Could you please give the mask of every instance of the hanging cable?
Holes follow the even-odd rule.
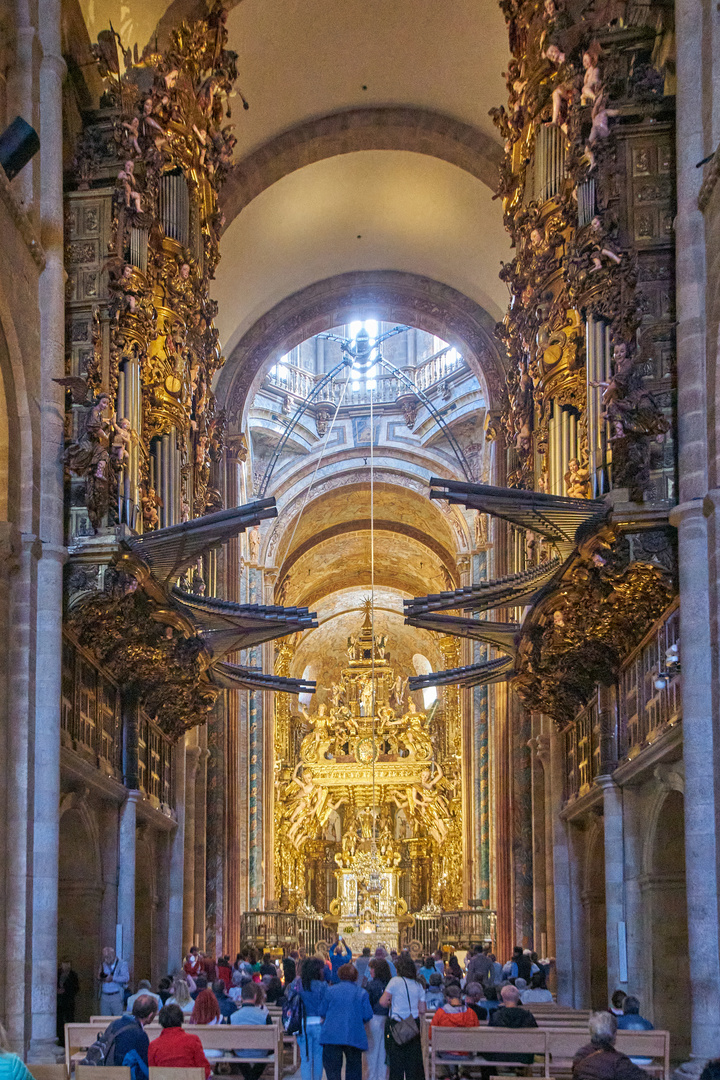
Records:
[[[340,409],[342,405],[351,375],[351,370],[349,369],[331,422],[328,428],[311,480],[310,484],[306,490],[301,508],[298,514],[292,534],[287,549],[287,553],[291,552],[298,526],[307,504],[321,464]]]
[[[375,670],[375,637],[374,614],[375,603],[374,584],[374,425],[373,388],[369,388],[370,397],[370,566],[371,588],[371,632],[372,642],[371,649],[372,721],[372,854],[376,855],[376,829],[377,819],[375,766],[377,754],[376,737],[376,693]]]

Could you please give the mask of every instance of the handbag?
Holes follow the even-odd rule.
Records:
[[[420,1031],[418,1023],[412,1015],[397,1021],[391,1027],[390,1032],[393,1039],[398,1046],[404,1046],[418,1036]],[[404,978],[403,980],[408,998],[408,1004],[411,1010],[411,1005],[407,983]]]

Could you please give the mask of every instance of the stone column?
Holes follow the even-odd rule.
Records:
[[[573,919],[571,915],[574,905],[572,872],[573,854],[567,824],[560,816],[563,803],[564,781],[564,747],[562,734],[554,730],[550,738],[550,819],[552,823],[553,877],[554,887],[556,980],[557,984],[557,1000],[559,1004],[574,1005],[573,957]]]
[[[546,940],[546,925],[547,921],[546,902],[547,894],[545,878],[546,863],[545,854],[545,784],[543,767],[540,761],[536,760],[538,745],[537,736],[533,736],[528,742],[531,752],[532,802],[532,863],[533,867],[532,888],[533,918],[533,936],[532,947],[540,953],[544,934]],[[537,727],[538,718],[533,716],[533,727]]]
[[[707,521],[702,506],[708,490],[708,402],[713,400],[708,387],[706,345],[706,260],[704,220],[697,204],[703,173],[696,166],[713,148],[699,89],[711,55],[707,50],[707,18],[703,18],[695,0],[678,0],[676,6],[677,110],[677,189],[676,247],[679,488],[680,504],[670,515],[678,530],[680,595],[680,637],[682,656],[683,755],[686,779],[685,847],[691,1001],[691,1057],[701,1061],[720,1054],[720,945],[718,862],[718,795],[714,764],[717,755],[713,695],[713,666],[708,566],[715,561],[714,543],[709,549]],[[689,1072],[698,1070],[700,1062],[690,1063]]]
[[[118,837],[118,889],[117,922],[122,928],[122,956],[127,962],[132,984],[133,976],[135,941],[135,904],[137,803],[143,798],[142,793],[138,790],[129,790],[120,811]]]
[[[195,826],[196,804],[196,776],[201,751],[199,745],[195,744],[186,747],[185,784],[185,823],[184,846],[184,892],[183,915],[183,949],[187,950],[194,943],[195,925]]]
[[[41,242],[47,259],[38,285],[41,326],[40,433],[40,503],[39,536],[43,546],[37,574],[37,633],[35,694],[32,901],[32,955],[30,967],[32,1010],[32,1025],[29,1061],[55,1060],[57,943],[58,867],[60,781],[60,714],[62,643],[62,567],[66,554],[63,544],[64,497],[61,455],[64,442],[64,391],[52,379],[64,376],[65,280],[63,238],[63,148],[62,85],[66,69],[61,46],[61,0],[45,0],[39,12],[38,31],[42,52],[39,76],[40,120],[40,216]]]
[[[627,986],[627,979],[621,981],[618,924],[625,923],[624,837],[623,812],[623,794],[610,773],[596,777],[596,782],[603,790],[606,923],[607,972],[608,1000],[615,989]]]
[[[207,762],[210,754],[206,747],[200,747],[195,787],[195,851],[194,862],[195,884],[194,907],[194,932],[200,939],[202,949],[205,942],[206,906],[206,830],[207,808],[206,798],[207,792]],[[206,736],[206,728],[199,732],[200,739]]]
[[[545,832],[544,845],[545,859],[546,957],[556,957],[555,932],[555,916],[553,870],[553,816],[551,758],[551,736],[543,732],[536,736],[536,752],[544,771],[544,826]],[[551,978],[555,979],[555,973],[551,972]]]
[[[174,806],[177,822],[176,828],[168,837],[168,879],[167,956],[166,971],[172,972],[181,966],[183,955],[183,902],[184,866],[185,774],[185,742],[181,739],[173,749],[174,793]]]

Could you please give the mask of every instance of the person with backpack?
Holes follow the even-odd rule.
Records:
[[[368,1049],[368,1040],[364,1025],[373,1018],[373,1010],[366,990],[357,985],[357,971],[351,962],[340,966],[338,973],[338,983],[329,987],[321,1006],[322,1026],[320,1032],[320,1042],[323,1048],[323,1065],[328,1080],[341,1080],[343,1061],[345,1065],[345,1080],[362,1080],[362,1053]]]
[[[322,1007],[328,992],[328,985],[325,979],[323,960],[316,956],[305,957],[301,965],[300,976],[294,980],[286,991],[287,1003],[285,1011],[293,1014],[290,1023],[297,1036],[301,1060],[301,1080],[322,1080],[323,1066],[322,1048],[320,1041]]]
[[[98,1037],[95,1043],[89,1047],[82,1065],[125,1066],[130,1067],[132,1080],[147,1080],[149,1075],[148,1066],[149,1039],[144,1029],[155,1017],[157,1010],[157,1002],[155,998],[144,994],[134,1002],[132,1014],[125,1014],[114,1020]]]

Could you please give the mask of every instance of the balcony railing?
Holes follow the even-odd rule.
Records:
[[[103,772],[123,782],[123,728],[119,686],[67,635],[63,636],[61,724],[64,744]],[[172,744],[152,720],[141,712],[138,728],[138,787],[155,806],[169,807],[173,804],[172,763]]]
[[[496,939],[496,912],[486,909],[477,910],[461,910],[453,912],[420,912],[415,915],[415,924],[403,930],[401,934],[401,947],[408,947],[412,941],[419,942],[425,954],[431,953],[444,945],[451,945],[457,948],[467,948],[471,945],[489,941],[494,943]]]
[[[411,381],[416,389],[425,392],[448,379],[468,370],[464,360],[454,349],[448,348],[432,356],[414,368],[404,368],[403,372]],[[312,392],[314,386],[323,376],[314,374],[303,368],[286,363],[279,363],[268,372],[265,382],[269,386],[300,400],[307,398]],[[337,405],[341,400],[344,406],[362,405],[370,400],[370,392],[367,388],[367,378],[364,374],[357,379],[358,389],[353,389],[353,377],[347,383],[347,372],[341,372],[323,392],[323,399]],[[379,369],[372,392],[374,404],[393,403],[400,394],[412,392],[405,382],[391,375],[384,375]]]
[[[669,672],[662,690],[654,687],[659,675],[665,670],[667,650],[679,640],[679,606],[677,602],[661,622],[655,626],[623,666],[618,686],[618,756],[620,760],[636,755],[645,745],[653,741],[661,731],[679,720],[681,715],[680,686],[680,674]]]
[[[677,600],[652,628],[622,666],[616,687],[610,698],[606,732],[599,711],[597,697],[586,706],[564,733],[565,765],[565,802],[571,801],[589,792],[597,776],[609,771],[619,762],[633,758],[681,718],[680,674],[666,669],[666,652],[679,639],[679,608]],[[655,682],[663,682],[662,688],[656,687]]]

